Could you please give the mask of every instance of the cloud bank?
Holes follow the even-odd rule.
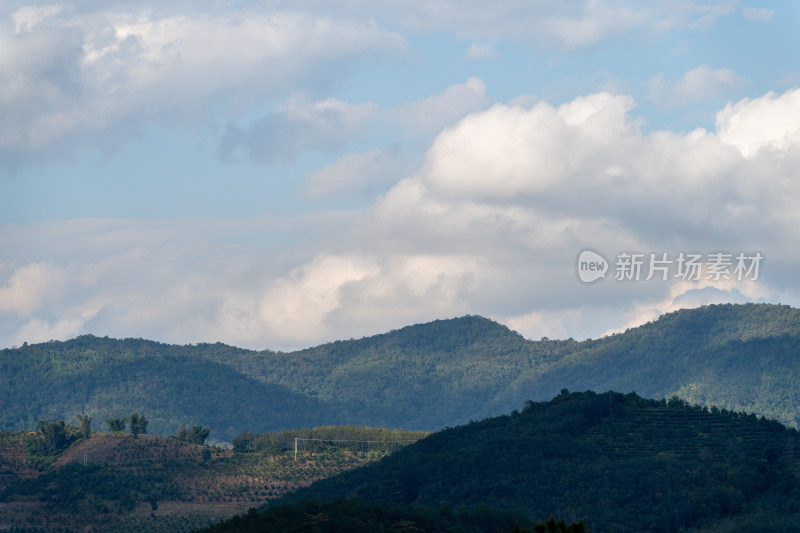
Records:
[[[253,219],[196,219],[153,221],[86,220],[8,227],[0,235],[5,261],[0,267],[0,337],[5,345],[67,337],[87,331],[118,336],[144,336],[172,342],[222,341],[251,347],[292,348],[335,339],[375,333],[414,322],[469,313],[487,314],[516,328],[529,337],[596,336],[620,326],[606,317],[626,316],[631,326],[682,304],[726,300],[798,302],[795,274],[800,252],[794,236],[800,210],[796,170],[800,161],[800,96],[799,89],[734,102],[717,111],[716,130],[642,132],[632,97],[607,93],[590,93],[556,106],[542,100],[525,105],[499,103],[470,113],[439,133],[430,144],[418,171],[401,178],[368,209]],[[575,255],[587,246],[612,256],[620,251],[661,252],[760,252],[765,258],[759,280],[726,280],[623,282],[608,279],[587,287],[575,275]],[[347,157],[308,179],[323,192],[347,186],[345,174],[366,169],[385,154],[369,151]]]

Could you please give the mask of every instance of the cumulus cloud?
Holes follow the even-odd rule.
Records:
[[[769,183],[781,179],[781,186],[796,188],[785,176],[770,176],[765,167],[747,163],[740,153],[716,134],[699,129],[683,134],[659,131],[644,135],[639,131],[637,118],[629,116],[635,103],[627,96],[597,93],[554,107],[542,100],[529,108],[497,104],[486,111],[471,115],[439,135],[428,152],[422,171],[417,179],[440,198],[507,204],[535,205],[538,211],[557,216],[578,216],[621,221],[622,225],[649,231],[652,235],[664,238],[667,232],[681,233],[691,228],[702,227],[694,236],[711,241],[732,230],[751,231],[743,221],[734,218],[729,226],[719,223],[717,205],[721,203],[740,213],[747,213],[756,182]],[[708,203],[713,190],[715,201]]]
[[[746,83],[746,80],[728,68],[713,69],[707,65],[702,65],[685,73],[681,79],[673,83],[666,80],[662,74],[650,79],[650,98],[655,100],[661,105],[668,108],[696,102],[714,100],[724,95],[731,90]]]
[[[635,104],[629,97],[600,93],[578,98],[556,108],[542,101],[529,108],[500,105],[472,115],[441,134],[434,142],[418,179],[441,199],[488,202],[499,205],[535,205],[538,211],[558,217],[609,219],[661,239],[692,232],[694,240],[704,239],[706,247],[718,239],[732,240],[733,234],[742,239],[757,230],[746,219],[758,211],[752,200],[772,189],[797,190],[784,162],[782,171],[775,174],[768,164],[746,160],[730,143],[724,121],[718,134],[699,129],[681,135],[661,130],[643,136],[634,117],[629,116]],[[740,106],[739,113],[754,109],[760,102]],[[784,203],[794,196],[776,195],[777,202]],[[721,205],[731,216],[720,218]],[[790,101],[793,92],[783,97]]]
[[[722,140],[727,143],[737,147],[745,156],[752,157],[759,149],[770,148],[782,151],[792,146],[797,146],[800,141],[800,89],[796,88],[779,95],[771,92],[761,97],[753,99],[745,99],[735,103],[730,103],[717,114],[716,127]]]
[[[441,250],[469,242],[494,271],[483,279],[505,280],[472,297],[521,330],[573,331],[599,310],[640,301],[629,311],[632,323],[692,302],[682,295],[707,287],[715,289],[703,303],[711,303],[737,291],[753,302],[775,297],[778,285],[785,295],[793,292],[785,277],[800,258],[795,247],[785,248],[792,228],[799,190],[788,160],[796,161],[799,155],[795,144],[781,143],[777,150],[749,160],[729,143],[724,126],[733,111],[721,111],[720,132],[714,133],[699,129],[682,135],[660,130],[643,136],[635,119],[628,116],[634,105],[628,97],[594,93],[555,108],[541,101],[529,108],[499,105],[468,117],[439,135],[429,151],[423,173],[398,184],[375,208],[403,229],[408,240],[420,246],[427,241]],[[771,283],[706,279],[696,283],[602,283],[597,287],[575,287],[573,253],[588,245],[614,254],[626,250],[676,253],[681,250],[764,251],[772,271]],[[739,117],[758,113],[759,106],[775,97],[766,96],[762,102],[745,100],[732,107]],[[789,124],[793,112],[800,109],[791,91],[779,97]],[[512,315],[508,307],[525,308],[522,299],[537,310]],[[764,120],[782,124],[777,108],[774,115],[766,113]],[[524,278],[512,265],[525,265],[528,276]],[[561,320],[572,320],[572,329],[564,327]],[[563,318],[543,320],[544,315]]]
[[[633,106],[632,98],[601,93],[580,98],[556,108],[545,102],[540,102],[529,108],[496,104],[486,112],[473,114],[438,136],[429,151],[422,177],[434,189],[444,194],[464,197],[489,196],[509,198],[519,194],[535,194],[563,184],[563,180],[580,174],[581,166],[604,170],[612,169],[611,159],[635,134],[635,124],[626,122],[626,114]],[[581,158],[591,158],[590,165],[581,165]],[[607,159],[607,165],[597,165],[597,159]]]

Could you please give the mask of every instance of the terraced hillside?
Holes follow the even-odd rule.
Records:
[[[301,450],[296,460],[292,451],[241,453],[225,449],[202,446],[150,435],[96,435],[76,443],[53,459],[51,464],[30,458],[21,444],[23,435],[5,433],[0,438],[0,530],[15,528],[37,530],[98,530],[141,533],[148,531],[187,531],[246,511],[320,479],[372,462],[386,454],[354,452],[340,446]]]

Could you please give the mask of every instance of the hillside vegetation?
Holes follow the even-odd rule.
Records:
[[[244,350],[218,343],[178,346],[137,339],[114,340],[87,335],[65,342],[50,342],[0,351],[0,429],[18,431],[36,428],[37,420],[63,418],[74,422],[78,413],[90,414],[95,421],[133,411],[147,413],[152,433],[171,435],[179,425],[207,424],[213,428],[210,438],[229,442],[242,431],[266,432],[325,424],[349,424],[433,430],[511,411],[527,400],[551,399],[561,388],[630,391],[655,399],[677,395],[692,402],[763,414],[795,427],[800,420],[800,311],[784,305],[716,305],[670,313],[649,324],[596,340],[527,340],[504,326],[476,315],[416,325],[358,340],[339,341],[291,353]]]
[[[206,529],[204,533],[378,533],[412,532],[417,533],[498,533],[504,531],[518,533],[533,533],[530,529],[512,529],[520,523],[527,524],[527,519],[519,513],[505,512],[487,508],[472,510],[454,510],[445,504],[436,509],[420,506],[367,503],[357,500],[338,500],[333,502],[305,501],[297,504],[277,506],[260,513],[253,509],[245,514]],[[575,527],[567,531],[555,528],[550,530],[554,533],[585,533],[582,529]]]
[[[35,456],[26,444],[35,434],[0,434],[0,530],[96,530],[139,533],[169,531],[177,533],[206,525],[258,506],[316,480],[373,462],[422,437],[422,433],[393,432],[376,428],[328,426],[285,433],[247,436],[261,442],[282,443],[278,447],[249,450],[245,453],[183,442],[175,439],[146,435],[114,435],[96,434],[87,439],[78,438],[64,450],[58,450],[51,456]],[[352,443],[332,443],[323,441],[344,436],[356,442],[388,435],[395,438],[387,443],[374,442],[367,447]],[[296,458],[290,446],[295,436],[316,440],[317,447],[302,447]]]
[[[797,432],[776,422],[726,410],[699,408],[674,397],[668,401],[646,400],[632,393],[562,393],[549,402],[529,402],[523,411],[445,430],[407,447],[380,462],[321,481],[284,498],[282,504],[306,500],[333,501],[344,497],[388,506],[421,505],[434,510],[444,503],[454,508],[476,509],[480,506],[522,510],[534,521],[553,516],[568,520],[583,520],[592,531],[641,532],[714,531],[795,531],[800,520],[800,482],[798,478],[800,439]],[[227,531],[221,524],[215,531]]]

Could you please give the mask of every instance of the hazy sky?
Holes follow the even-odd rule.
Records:
[[[283,350],[378,333],[413,323],[470,314],[492,317],[530,338],[596,337],[650,320],[669,310],[708,303],[756,301],[800,305],[800,2],[568,0],[387,2],[78,0],[64,4],[8,0],[0,3],[0,347],[90,334],[147,338],[174,343],[217,342]],[[589,248],[607,262],[605,278],[585,284],[578,275],[579,254]],[[685,259],[702,265],[688,277]],[[628,266],[642,260],[639,280]]]

